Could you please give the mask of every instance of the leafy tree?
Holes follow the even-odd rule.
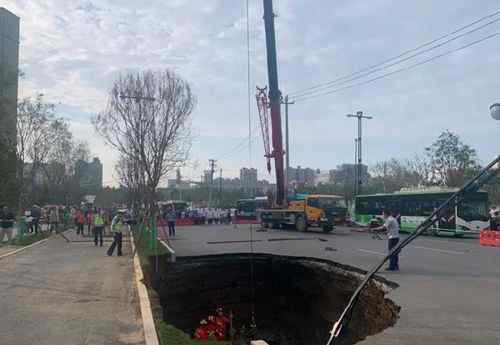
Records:
[[[430,163],[430,179],[432,183],[439,185],[454,187],[461,186],[478,170],[479,166],[475,149],[463,143],[458,135],[449,131],[444,131],[433,144],[425,149],[428,158]]]

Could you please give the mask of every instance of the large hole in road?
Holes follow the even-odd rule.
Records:
[[[248,254],[227,254],[218,255],[178,258],[176,263],[163,262],[156,277],[152,282],[160,297],[164,320],[187,333],[192,335],[200,320],[205,318],[219,306],[233,311],[235,327],[248,324],[253,304],[259,337],[272,345],[317,345],[325,343],[333,323],[339,316],[360,280],[364,272],[358,269],[342,265],[331,261],[309,258],[256,254],[252,257]],[[378,277],[365,289],[355,310],[346,335],[342,340],[342,344],[353,344],[388,327],[393,326],[396,322],[400,308],[386,297],[387,293],[398,285]],[[250,264],[253,260],[253,284],[252,284]]]

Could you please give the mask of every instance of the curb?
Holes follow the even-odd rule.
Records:
[[[27,249],[35,246],[44,243],[50,239],[51,238],[47,238],[40,240],[29,245],[22,247],[11,252],[10,252],[0,255],[0,259],[16,254]]]
[[[159,345],[159,342],[151,309],[151,306],[147,289],[143,281],[143,272],[140,264],[140,260],[138,254],[136,253],[133,259],[134,267],[134,273],[139,300],[143,326],[145,342],[146,345]],[[131,242],[132,252],[135,252],[135,247],[133,235],[131,232]]]

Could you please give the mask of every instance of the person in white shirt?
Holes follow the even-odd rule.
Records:
[[[492,206],[489,212],[490,218],[490,230],[498,230],[498,226],[499,210],[495,207],[497,206]]]
[[[387,232],[388,240],[388,248],[389,252],[398,244],[399,240],[399,234],[400,228],[397,220],[393,216],[389,210],[384,210],[383,215],[385,220],[385,224],[380,227],[373,229],[376,230],[384,230]],[[390,257],[389,262],[389,266],[385,269],[388,271],[399,271],[399,253],[395,253]]]

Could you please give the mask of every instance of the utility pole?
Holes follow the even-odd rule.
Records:
[[[222,201],[222,168],[220,168],[219,183],[219,207],[221,207]]]
[[[214,177],[215,167],[216,160],[212,159],[209,159],[210,169],[209,188],[209,196],[208,207],[210,208],[212,205],[212,190]]]
[[[357,164],[355,168],[357,173],[357,187],[355,191],[356,195],[361,194],[362,190],[362,180],[363,176],[362,171],[362,119],[372,119],[372,116],[365,116],[362,111],[358,111],[355,115],[353,114],[348,114],[347,117],[358,118],[358,124],[357,122],[358,127],[357,150]]]
[[[356,193],[358,180],[357,175],[358,175],[357,170],[358,152],[358,139],[356,138],[354,139],[355,145],[355,157],[354,162],[353,177],[354,175],[353,184],[353,194],[354,196],[358,193]]]
[[[286,192],[288,195],[289,185],[289,178],[290,158],[289,137],[289,124],[288,109],[288,105],[292,105],[296,103],[294,101],[290,102],[289,101],[288,95],[286,95],[283,102],[281,103],[285,105],[285,145],[286,169],[285,180]]]

